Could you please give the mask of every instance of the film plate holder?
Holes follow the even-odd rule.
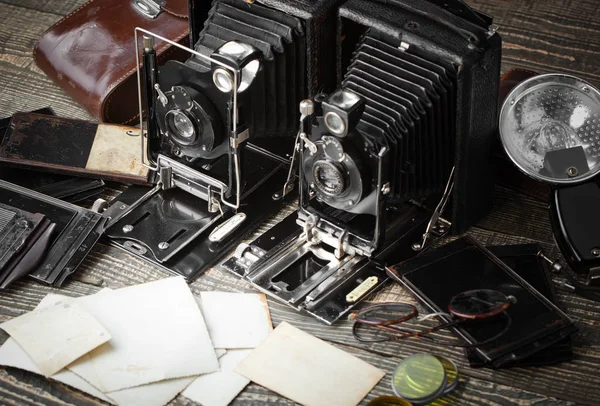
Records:
[[[105,222],[101,214],[85,209],[19,186],[0,180],[0,203],[26,212],[42,214],[55,225],[50,245],[44,258],[35,271],[30,274],[36,281],[60,287],[67,277],[74,272],[93,247],[100,237]]]

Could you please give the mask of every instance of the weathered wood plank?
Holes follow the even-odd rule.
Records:
[[[276,324],[284,320],[288,321],[308,332],[337,343],[342,341],[349,345],[341,345],[342,349],[351,352],[387,372],[391,373],[401,358],[420,351],[433,351],[457,360],[462,356],[456,351],[445,352],[438,349],[402,344],[401,348],[377,348],[376,351],[389,352],[390,357],[384,357],[357,349],[362,344],[355,343],[349,335],[348,322],[332,328],[326,328],[312,319],[298,314],[286,307],[269,301],[273,319]],[[51,405],[68,404],[87,405],[102,403],[72,389],[29,373],[9,368],[0,370],[0,399],[3,399],[3,390],[7,390],[6,404],[13,404],[11,398],[15,398],[14,404],[38,404]],[[462,372],[465,376],[457,392],[446,399],[448,402],[468,405],[485,404],[527,403],[531,401],[541,401],[559,405],[559,400],[537,393],[510,388],[506,380],[494,383],[483,381],[471,374],[464,366],[459,364]],[[75,296],[95,293],[99,288],[71,281],[62,289],[43,287],[32,282],[22,282],[0,298],[0,311],[5,312],[5,301],[14,304],[10,318],[32,309],[46,293],[53,292]],[[235,404],[260,404],[287,405],[292,403],[256,385],[252,385],[237,399]],[[220,281],[219,285],[198,281],[193,288],[196,294],[200,291],[215,287],[221,290],[248,291],[248,285],[232,276],[217,274],[212,276]],[[386,376],[366,400],[379,396],[390,395],[389,376]],[[180,397],[171,404],[178,405],[187,405],[192,403]],[[154,275],[157,279],[166,276],[159,272]],[[527,370],[523,373],[525,379],[530,377]]]
[[[486,216],[477,223],[477,227],[491,231],[496,231],[501,233],[529,238],[549,243],[553,243],[553,234],[551,229],[548,206],[548,202],[541,202],[534,198],[523,195],[516,194],[511,190],[497,185],[495,193],[493,210]]]
[[[544,394],[583,402],[598,396],[597,379],[594,374],[595,366],[600,360],[600,339],[597,332],[599,322],[596,311],[597,307],[594,303],[568,295],[560,295],[561,300],[569,313],[574,313],[582,333],[576,342],[576,361],[549,368],[529,369],[513,369],[506,371],[475,370],[468,367],[460,350],[433,347],[424,341],[415,341],[371,346],[370,348],[396,359],[421,351],[435,351],[455,359],[467,375]],[[83,264],[82,274],[98,277],[103,277],[110,287],[116,288],[158,279],[166,276],[152,266],[140,261],[131,259],[128,254],[101,244]],[[272,317],[276,324],[285,320],[321,338],[360,347],[362,344],[355,342],[351,335],[349,322],[343,322],[333,327],[326,327],[309,317],[297,313],[286,306],[270,301]],[[223,290],[243,292],[253,291],[248,284],[232,275],[224,274],[217,270],[212,270],[190,286],[195,294],[205,290]],[[4,300],[0,300],[0,310],[15,303],[22,306],[21,311],[30,310],[44,294],[33,294],[19,300],[15,297],[8,298],[6,305]],[[529,242],[529,240],[507,236],[500,236],[481,230],[473,234],[480,239],[491,244],[515,242]],[[376,299],[408,301],[414,301],[409,294],[397,286],[391,284]],[[76,293],[80,288],[79,283],[73,282],[66,286]],[[374,357],[374,363],[380,363],[379,357]],[[20,293],[24,289],[20,287],[16,290]],[[481,235],[488,237],[486,241]]]
[[[68,14],[88,1],[89,0],[67,0],[57,1],[35,0],[0,0],[0,3],[13,5],[23,9],[31,9],[57,15],[56,21],[57,20]]]
[[[48,380],[41,376],[12,368],[0,368],[0,397],[5,405],[21,405],[25,404],[54,406],[75,404],[84,406],[101,405],[105,403],[60,383]],[[553,398],[527,391],[515,391],[509,386],[496,384],[469,377],[461,377],[459,386],[453,393],[440,399],[436,404],[449,404],[474,405],[486,404],[491,405],[524,404],[542,403],[548,405],[575,405],[571,402],[566,402]],[[251,384],[236,398],[232,405],[262,405],[287,406],[296,404],[256,384]],[[376,397],[389,395],[391,391],[390,386],[390,377],[389,372],[361,404],[365,404]],[[357,352],[352,348],[339,346],[342,350],[353,351],[359,357],[370,363],[378,362],[369,353],[361,351]],[[189,406],[198,404],[180,395],[169,404],[172,406]],[[396,365],[396,360],[387,359],[379,362],[377,366],[386,371],[393,371]]]
[[[434,348],[423,342],[415,341],[372,346],[369,348],[388,355],[397,362],[401,358],[417,352],[432,350],[455,359],[466,375],[506,385],[528,389],[534,392],[554,395],[563,399],[573,399],[582,402],[593,398],[594,394],[588,390],[590,378],[594,384],[596,379],[593,373],[600,357],[598,345],[592,346],[585,344],[589,339],[597,343],[599,338],[596,332],[599,321],[589,319],[590,310],[588,305],[584,299],[573,299],[569,294],[560,298],[574,304],[580,302],[581,313],[578,317],[580,328],[583,320],[590,328],[582,328],[583,340],[578,340],[576,353],[578,358],[575,362],[549,368],[529,369],[514,369],[507,371],[472,370],[468,368],[460,351],[452,349]],[[142,261],[134,260],[127,254],[111,247],[100,245],[85,262],[81,274],[102,277],[110,287],[117,288],[159,279],[166,276],[160,271]],[[61,290],[45,287],[29,282],[21,282],[4,296],[0,297],[0,312],[6,320],[31,309],[50,291],[76,296],[96,292],[98,288],[76,282],[70,282]],[[270,300],[272,316],[276,324],[285,320],[319,337],[336,342],[341,342],[359,348],[362,344],[355,342],[350,333],[350,323],[343,322],[333,327],[326,327],[311,318],[299,314],[285,306]],[[224,274],[217,270],[212,270],[190,286],[195,294],[205,290],[222,290],[244,292],[253,290],[248,284],[231,275]],[[414,301],[409,295],[397,286],[391,285],[385,289],[395,291],[387,294],[394,295],[394,300]],[[514,242],[514,237],[506,236],[500,238],[483,230],[477,234],[488,235],[488,243]],[[384,358],[374,355],[370,360],[377,366]],[[519,242],[528,242],[521,237]]]
[[[498,26],[504,42],[502,72],[516,67],[535,70],[541,72],[562,72],[574,74],[597,84],[600,84],[600,66],[596,63],[597,53],[600,49],[600,40],[595,33],[599,30],[597,1],[592,0],[574,2],[565,0],[543,1],[518,1],[471,0],[467,2],[474,7],[494,17],[494,23]]]
[[[73,118],[90,119],[89,114],[81,108],[43,73],[34,63],[32,52],[35,43],[39,37],[47,28],[58,20],[61,16],[31,9],[27,9],[0,2],[0,13],[3,17],[3,23],[0,27],[0,71],[2,72],[0,82],[2,91],[0,93],[0,117],[10,116],[18,111],[29,111],[45,107],[52,107],[58,115]]]

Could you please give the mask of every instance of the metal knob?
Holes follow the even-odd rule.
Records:
[[[311,99],[306,99],[300,102],[300,113],[304,116],[309,116],[313,114],[315,109],[314,103]]]
[[[146,52],[150,51],[154,49],[154,38],[150,36],[144,35],[143,38],[143,45],[144,49]]]

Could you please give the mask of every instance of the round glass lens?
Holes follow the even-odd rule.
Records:
[[[450,312],[457,317],[468,319],[476,319],[490,317],[498,314],[507,309],[512,302],[512,298],[500,292],[492,290],[481,289],[468,291],[459,294],[452,299],[448,307]]]
[[[339,135],[344,133],[346,129],[346,124],[342,118],[336,113],[330,112],[325,115],[325,123],[330,132],[336,135]]]
[[[441,395],[446,386],[446,372],[441,362],[434,356],[427,354],[416,354],[403,360],[396,369],[392,377],[392,381],[393,389],[396,395],[413,403],[418,404],[423,404],[431,402]]]
[[[178,138],[185,140],[191,141],[196,134],[196,130],[192,121],[183,111],[179,110],[171,110],[167,115],[167,122],[169,126],[170,131]]]
[[[435,356],[440,362],[443,366],[446,371],[446,386],[443,394],[447,394],[454,390],[458,386],[459,380],[459,375],[457,366],[450,360],[441,356],[435,355]]]
[[[325,161],[319,161],[314,165],[313,174],[316,186],[320,191],[329,196],[337,196],[343,192],[345,187],[344,178],[340,170],[332,163]]]
[[[555,183],[572,183],[589,179],[600,171],[600,92],[589,84],[573,76],[557,74],[549,74],[534,77],[518,85],[508,96],[502,108],[499,125],[502,142],[508,155],[523,172],[539,180]]]

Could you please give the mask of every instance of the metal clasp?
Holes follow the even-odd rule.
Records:
[[[132,0],[132,4],[135,10],[141,14],[149,18],[154,19],[162,12],[161,6],[164,6],[165,2],[158,0]]]

